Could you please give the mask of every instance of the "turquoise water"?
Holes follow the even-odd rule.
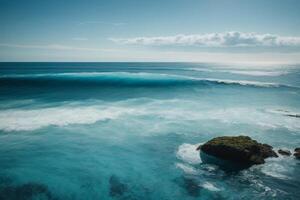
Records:
[[[300,119],[289,115],[300,114],[300,66],[257,66],[219,65],[195,63],[0,63],[0,199],[166,199],[300,199],[300,162],[291,157],[283,157],[268,159],[266,164],[252,167],[238,172],[225,172],[213,165],[202,163],[196,148],[200,144],[214,137],[224,135],[248,135],[255,139],[278,148],[293,149],[300,146]]]

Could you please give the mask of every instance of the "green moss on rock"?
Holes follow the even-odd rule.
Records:
[[[225,136],[221,137],[218,137],[211,140],[206,143],[208,145],[224,145],[229,146],[233,148],[240,149],[242,149],[253,146],[258,144],[256,140],[252,140],[250,137],[246,136]]]
[[[250,166],[254,164],[261,164],[265,162],[264,159],[270,157],[277,157],[277,155],[272,149],[270,145],[260,143],[254,140],[247,136],[221,136],[223,137],[218,137],[211,140],[206,143],[200,147],[200,150],[205,153],[216,157],[221,159],[235,162],[248,165]]]

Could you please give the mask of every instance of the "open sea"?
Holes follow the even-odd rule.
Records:
[[[81,200],[107,199],[138,200],[241,199],[273,199],[296,200],[300,199],[300,161],[291,156],[267,159],[265,164],[234,172],[225,172],[214,165],[202,163],[197,146],[216,136],[229,135],[247,135],[260,142],[272,145],[275,150],[282,148],[292,150],[300,145],[300,65],[262,66],[246,66],[197,63],[28,63],[0,63],[0,200],[30,199]]]

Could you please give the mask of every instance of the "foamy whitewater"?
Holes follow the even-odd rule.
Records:
[[[155,200],[212,199],[300,199],[300,161],[290,157],[269,158],[266,163],[236,172],[225,172],[217,166],[203,163],[196,148],[213,137],[225,135],[247,135],[261,142],[272,145],[277,150],[281,148],[292,150],[300,145],[300,66],[236,66],[194,63],[0,63],[0,199],[16,199],[20,198],[76,200],[97,199],[151,199]]]

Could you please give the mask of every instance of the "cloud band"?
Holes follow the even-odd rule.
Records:
[[[185,35],[183,34],[171,36],[149,37],[123,38],[110,38],[110,40],[116,43],[125,44],[135,45],[158,46],[189,46],[212,47],[300,47],[300,37],[289,37],[270,34],[247,33],[241,32],[227,32],[223,33],[198,34],[190,35]]]

